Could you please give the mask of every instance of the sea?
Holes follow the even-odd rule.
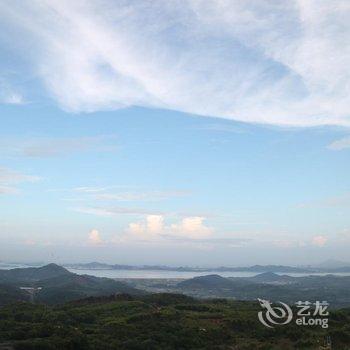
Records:
[[[104,277],[120,279],[142,278],[145,279],[185,279],[212,274],[217,274],[223,277],[252,277],[260,274],[259,272],[239,271],[232,272],[226,271],[204,271],[200,272],[186,271],[153,270],[127,270],[89,269],[80,269],[66,268],[71,272],[82,275],[84,274],[99,277]],[[16,263],[4,263],[0,262],[0,269],[7,269],[31,267],[37,267],[41,265],[35,265]],[[280,275],[286,275],[294,277],[311,276],[309,275],[320,276],[330,275],[329,273],[276,273]],[[332,275],[343,276],[350,276],[350,272],[348,273],[332,273]]]

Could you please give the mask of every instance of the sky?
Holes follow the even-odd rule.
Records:
[[[145,264],[205,266],[234,266],[260,264],[315,264],[328,259],[348,260],[350,244],[350,64],[350,2],[344,1],[194,1],[49,1],[3,0],[0,4],[0,260],[16,262],[53,262],[64,263],[96,261],[123,264]]]

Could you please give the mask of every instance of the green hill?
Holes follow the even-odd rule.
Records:
[[[49,264],[44,266],[36,268],[32,267],[33,268],[18,268],[7,270],[0,270],[0,282],[9,283],[16,283],[33,282],[45,279],[54,277],[67,275],[72,274],[67,270],[59,265],[53,264]]]
[[[234,286],[234,282],[227,278],[225,278],[215,274],[211,275],[208,275],[196,277],[189,279],[179,283],[178,287],[186,289],[201,289],[222,288],[231,288]]]
[[[42,302],[48,304],[55,304],[80,299],[90,296],[104,296],[114,294],[128,293],[133,295],[144,294],[143,292],[131,287],[124,283],[115,281],[115,280],[107,278],[101,278],[92,276],[84,275],[69,274],[69,275],[60,276],[36,282],[35,286],[43,288],[37,293],[36,300],[38,302]]]
[[[124,283],[107,278],[102,278],[85,275],[79,275],[72,273],[60,266],[54,264],[50,264],[45,266],[37,268],[28,268],[8,270],[0,270],[0,280],[2,287],[0,285],[0,306],[15,301],[28,300],[29,296],[28,292],[21,290],[20,287],[35,288],[42,288],[36,292],[35,297],[36,302],[40,302],[48,304],[56,304],[79,299],[91,296],[96,296],[125,293],[134,294],[142,294],[144,293]]]

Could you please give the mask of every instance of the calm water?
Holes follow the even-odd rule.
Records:
[[[218,274],[224,277],[252,277],[260,274],[256,272],[217,272],[213,271],[209,272],[187,272],[169,271],[147,270],[149,271],[139,270],[85,270],[69,269],[69,271],[79,274],[84,274],[93,275],[98,277],[121,278],[188,278],[192,278],[198,276],[213,274]],[[329,274],[327,273],[289,273],[288,276],[298,277],[312,275],[316,275],[321,276]],[[334,275],[343,276],[350,276],[350,273],[334,273]],[[277,273],[282,275],[286,273],[284,273]]]
[[[79,274],[85,274],[92,275],[100,277],[119,278],[164,278],[168,279],[173,278],[192,278],[196,276],[201,276],[210,274],[214,274],[217,272],[197,272],[175,271],[153,270],[85,270],[69,269],[69,271]],[[248,277],[256,275],[256,273],[243,272],[239,272],[231,273],[220,272],[219,275],[226,277]]]

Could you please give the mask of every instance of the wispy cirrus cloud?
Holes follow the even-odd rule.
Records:
[[[16,91],[10,86],[8,82],[8,78],[4,80],[4,77],[0,76],[0,103],[4,104],[17,105],[21,105],[26,103],[25,99],[21,93],[17,91]]]
[[[174,242],[187,243],[203,244],[218,245],[223,245],[233,247],[237,247],[245,245],[252,241],[252,239],[248,238],[187,238],[180,236],[164,235],[163,237],[167,240]]]
[[[334,141],[326,147],[329,149],[335,151],[339,151],[350,148],[350,136],[348,136],[343,138]]]
[[[0,96],[0,102],[5,104],[20,105],[24,104],[25,102],[23,96],[17,93],[11,92],[13,93],[9,93],[3,94]]]
[[[1,182],[0,185],[0,195],[3,194],[17,194],[19,192],[17,188],[14,187],[1,185]]]
[[[95,198],[98,200],[102,200],[121,201],[121,202],[126,201],[126,202],[131,201],[158,201],[167,199],[172,198],[177,198],[186,196],[190,195],[191,191],[183,191],[177,190],[179,191],[157,191],[141,192],[143,191],[135,192],[103,193],[96,194]]]
[[[121,215],[139,216],[146,217],[172,217],[181,218],[183,226],[178,226],[174,224],[171,228],[175,231],[188,231],[191,227],[200,226],[202,221],[204,220],[204,216],[198,213],[166,212],[162,210],[158,209],[149,208],[141,207],[131,207],[109,206],[77,206],[69,208],[72,212],[73,211],[80,213],[87,214],[104,217],[113,217]]]
[[[56,137],[49,138],[47,137],[34,137],[25,139],[9,138],[3,138],[0,142],[0,152],[6,155],[33,158],[45,158],[71,155],[76,153],[93,152],[111,152],[116,151],[117,148],[115,144],[116,138],[114,135],[97,135],[99,136],[77,137],[64,138]]]
[[[311,208],[324,207],[328,208],[343,207],[349,207],[350,205],[350,191],[345,193],[313,201],[306,202],[299,205],[300,208]]]
[[[170,199],[186,197],[192,194],[192,192],[188,190],[152,190],[146,191],[146,190],[129,187],[117,186],[94,187],[90,186],[81,186],[71,189],[61,189],[60,191],[79,195],[79,197],[70,198],[73,200],[95,200],[109,202],[146,202],[161,201]]]
[[[41,179],[39,178],[41,177],[31,175],[27,175],[17,171],[4,167],[0,167],[0,195],[3,194],[15,194],[19,193],[19,190],[17,186],[18,184],[26,182],[35,182]]]
[[[136,208],[114,207],[106,208],[104,207],[75,207],[70,210],[81,213],[94,215],[104,217],[111,217],[121,215],[155,215],[162,214],[162,212],[157,210],[148,209],[140,208]]]
[[[81,187],[77,187],[72,190],[72,191],[80,193],[89,194],[95,194],[97,193],[106,191],[109,188],[105,187],[90,187],[85,186]]]
[[[0,167],[0,182],[6,184],[10,183],[31,182],[38,181],[40,178],[37,176],[27,175],[17,171],[4,167]]]
[[[113,2],[102,0],[91,2],[82,0],[72,1],[61,0],[45,1],[14,0],[1,2],[2,32],[14,34],[13,27],[19,35],[14,42],[31,45],[31,61],[50,94],[65,109],[75,112],[117,109],[132,105],[172,109],[202,115],[220,117],[244,121],[297,126],[330,124],[349,125],[350,71],[347,64],[350,60],[350,5],[347,1],[296,0],[282,3],[271,0],[264,0],[259,2],[187,0],[176,2],[123,1]]]

